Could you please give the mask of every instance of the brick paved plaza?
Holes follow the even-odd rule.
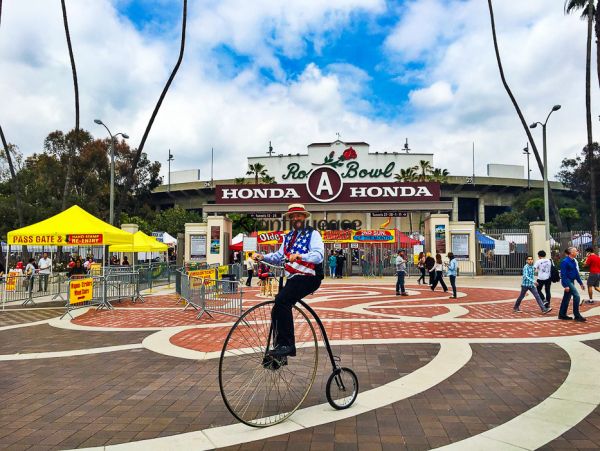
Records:
[[[324,321],[336,354],[359,375],[360,395],[354,406],[344,411],[334,411],[325,400],[325,383],[331,370],[323,354],[312,390],[299,411],[282,424],[258,430],[237,423],[224,406],[218,389],[218,352],[231,325],[230,317],[196,318],[196,311],[184,309],[170,289],[148,295],[144,304],[117,303],[114,311],[79,310],[73,319],[58,319],[65,309],[49,302],[29,309],[9,308],[0,314],[0,447],[8,449],[65,449],[93,447],[151,449],[211,449],[276,450],[429,449],[443,447],[458,449],[598,449],[600,445],[600,319],[598,306],[585,307],[586,323],[556,320],[559,290],[555,287],[552,315],[541,315],[533,299],[523,302],[521,315],[512,312],[518,278],[460,279],[458,300],[448,299],[448,294],[409,282],[409,297],[396,297],[392,279],[352,279],[325,283],[309,301]],[[244,291],[245,307],[261,301],[256,287]]]

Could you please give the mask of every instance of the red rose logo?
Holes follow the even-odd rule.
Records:
[[[355,159],[357,158],[357,154],[355,150],[351,147],[345,150],[344,149],[343,156],[344,160],[348,160]]]

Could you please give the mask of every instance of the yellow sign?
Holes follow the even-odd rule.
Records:
[[[102,273],[102,264],[100,263],[92,263],[90,266],[90,274],[95,275],[101,275]]]
[[[188,271],[187,274],[189,276],[190,284],[190,288],[196,288],[202,285],[201,279],[215,279],[215,269],[206,269],[204,270],[196,270]],[[215,283],[211,281],[206,281],[204,285],[209,285]]]
[[[70,282],[69,301],[70,304],[74,304],[82,302],[91,301],[93,297],[93,278],[86,278],[82,279],[73,280]]]
[[[222,265],[218,267],[218,273],[217,271],[218,276],[217,277],[218,279],[222,279],[223,274],[228,274],[229,272],[229,266],[227,265]]]
[[[15,270],[10,270],[6,279],[5,290],[8,292],[12,292],[16,291],[17,281],[18,279],[22,274],[20,270],[19,271]]]
[[[390,230],[329,230],[321,232],[324,243],[392,243],[396,243],[396,230]]]

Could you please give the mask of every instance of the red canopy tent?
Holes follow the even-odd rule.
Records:
[[[396,232],[397,242],[402,246],[407,247],[421,244],[420,240],[414,239],[403,233],[397,230]]]

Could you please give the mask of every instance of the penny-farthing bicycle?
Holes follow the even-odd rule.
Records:
[[[228,334],[222,349],[219,365],[219,384],[222,397],[227,408],[235,418],[241,422],[254,427],[265,427],[280,423],[292,415],[301,405],[306,398],[315,380],[318,366],[318,343],[317,334],[313,323],[317,324],[333,370],[326,383],[326,397],[330,405],[336,409],[345,409],[350,407],[357,398],[359,387],[358,378],[352,370],[340,365],[340,358],[333,354],[325,329],[319,317],[309,305],[301,300],[293,308],[294,329],[296,344],[296,356],[275,358],[268,353],[274,343],[274,329],[271,323],[271,311],[275,301],[262,302],[248,309],[234,324]],[[282,268],[269,265],[273,271],[282,274]]]

